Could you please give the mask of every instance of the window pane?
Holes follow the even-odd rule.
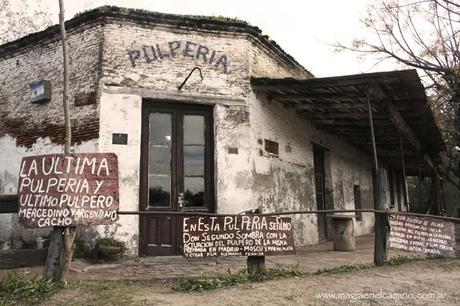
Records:
[[[170,206],[171,182],[170,176],[165,176],[149,175],[149,206]]]
[[[172,131],[171,114],[165,113],[151,113],[149,117],[150,135],[150,145],[166,145],[170,146]]]
[[[184,177],[184,198],[186,207],[204,207],[204,177]]]
[[[150,154],[149,173],[152,174],[170,174],[171,168],[171,150],[169,146],[163,146],[154,145],[150,147],[149,156]]]
[[[171,114],[165,113],[151,113],[149,116],[149,167],[148,171],[149,185],[149,206],[170,206],[171,182],[171,146],[172,124],[172,119]]]
[[[204,175],[204,146],[184,146],[184,176],[200,176]]]
[[[205,125],[203,116],[195,115],[185,115],[183,124],[184,136],[184,145],[204,145],[205,143],[204,138],[205,140]]]

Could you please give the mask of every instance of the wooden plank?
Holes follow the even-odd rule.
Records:
[[[351,120],[341,120],[327,119],[325,120],[314,120],[315,125],[316,124],[323,125],[328,125],[337,126],[337,131],[341,130],[340,129],[340,126],[360,126],[360,127],[369,125],[369,123],[365,121]],[[376,120],[378,121],[374,121],[374,125],[377,126],[392,126],[392,123],[387,121],[388,120]]]
[[[338,102],[332,103],[322,103],[318,102],[316,103],[300,103],[297,105],[295,105],[295,108],[299,110],[314,110],[315,107],[328,108],[326,109],[335,110],[345,109],[347,108],[351,110],[360,110],[362,111],[368,108],[366,103],[354,102],[351,103],[347,102],[342,103]],[[374,110],[377,111],[377,109]]]
[[[304,99],[318,99],[322,100],[339,99],[351,99],[364,98],[367,96],[362,92],[329,92],[325,93],[317,92],[301,92],[296,94],[288,93],[277,93],[269,94],[268,97],[272,99],[281,100]]]
[[[295,254],[295,250],[291,219],[284,217],[270,217],[254,215],[243,215],[237,216],[222,215],[210,217],[206,216],[194,217],[183,217],[183,255],[186,257],[207,257],[230,256],[254,256],[277,255],[286,255]]]
[[[386,83],[388,84],[393,83],[397,84],[400,83],[399,75],[410,73],[415,81],[419,80],[416,72],[407,70],[409,71],[396,71],[380,73],[372,73],[334,77],[316,78],[303,80],[287,79],[252,78],[251,81],[252,86],[255,90],[260,91],[284,90],[297,89],[302,90],[316,88],[325,88],[329,87],[333,88],[354,86],[355,87],[363,86],[363,88],[368,86],[371,81],[377,81],[380,83]]]
[[[0,250],[0,269],[10,268],[31,267],[44,265],[46,259],[47,249],[21,249],[17,250]]]
[[[17,213],[18,211],[18,206],[17,195],[15,194],[6,194],[4,195],[0,195],[0,214],[7,213]]]
[[[75,154],[53,154],[23,157],[20,170],[18,187],[19,215],[19,222],[27,228],[38,228],[56,226],[96,225],[101,224],[111,224],[116,221],[119,204],[118,181],[118,167],[117,156],[113,153],[79,153]]]
[[[389,248],[403,250],[411,252],[422,253],[433,256],[455,256],[455,232],[453,223],[442,220],[425,217],[413,216],[409,216],[396,214],[390,216],[389,221],[390,227]]]

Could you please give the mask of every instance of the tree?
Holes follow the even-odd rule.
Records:
[[[50,245],[48,251],[47,259],[45,267],[44,276],[53,280],[65,283],[66,281],[66,275],[70,267],[73,251],[73,245],[76,234],[76,227],[62,227],[54,226],[50,236]],[[69,61],[68,46],[66,36],[64,9],[64,0],[59,0],[59,23],[63,53],[63,107],[65,131],[65,136],[64,153],[67,155],[71,154],[71,127],[68,100],[69,100]]]
[[[51,25],[51,20],[48,8],[39,0],[34,1],[28,0],[17,1],[11,0],[0,0],[0,44],[15,40],[27,34],[41,30]]]
[[[460,153],[458,148],[460,144],[460,54],[459,50],[460,38],[460,0],[379,0],[368,7],[367,16],[363,21],[364,26],[374,34],[364,39],[355,39],[350,46],[338,43],[339,49],[346,49],[361,52],[368,55],[375,56],[379,61],[392,60],[402,65],[418,69],[421,73],[421,78],[426,88],[431,106],[447,147],[443,160],[443,174],[460,189]]]

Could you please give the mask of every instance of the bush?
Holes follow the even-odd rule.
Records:
[[[76,239],[74,243],[74,258],[83,258],[88,259],[93,261],[97,261],[112,260],[118,257],[123,256],[127,249],[125,243],[119,240],[112,238],[97,238],[95,241],[93,246],[84,241],[80,239]]]
[[[82,258],[91,259],[92,257],[92,250],[90,246],[83,240],[79,239],[75,239],[74,244],[74,257],[77,258]]]
[[[8,273],[4,278],[0,280],[0,305],[18,303],[18,302],[26,304],[36,304],[47,299],[57,292],[62,287],[59,285],[49,280],[39,277],[30,278],[16,273]]]
[[[123,256],[127,249],[125,243],[119,240],[112,238],[99,238],[95,240],[94,250],[94,254],[96,257],[96,259],[104,260],[108,260],[113,259],[118,256]]]
[[[255,282],[260,282],[283,278],[302,277],[310,275],[297,267],[281,268],[283,267],[267,269],[262,272],[249,273],[245,269],[235,273],[228,272],[228,275],[209,278],[203,275],[198,279],[184,279],[177,282],[173,288],[174,291],[188,292],[208,290],[231,287],[240,284]]]

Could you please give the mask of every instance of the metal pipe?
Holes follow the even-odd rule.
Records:
[[[257,214],[257,216],[284,216],[288,215],[311,214],[346,213],[366,212],[367,213],[378,213],[394,215],[402,215],[422,217],[426,217],[438,219],[460,223],[460,218],[449,217],[436,215],[431,215],[414,213],[404,212],[393,212],[384,210],[368,209],[356,209],[354,210],[314,210],[292,211],[287,212],[267,213]],[[121,215],[160,215],[183,216],[243,216],[240,214],[219,214],[200,212],[184,212],[162,211],[119,211],[118,214]]]

